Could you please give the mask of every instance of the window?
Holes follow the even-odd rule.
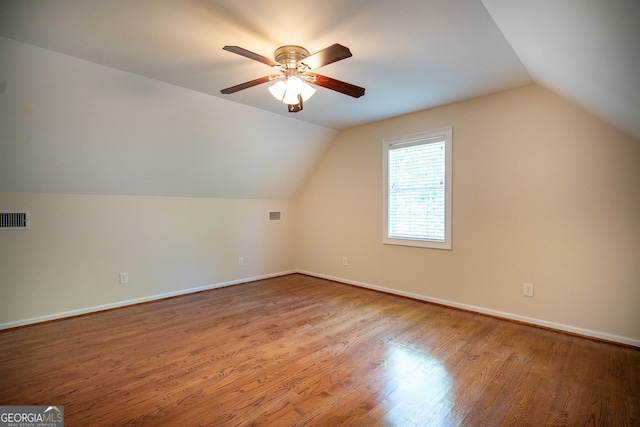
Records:
[[[452,127],[383,140],[383,229],[383,243],[410,246],[444,249],[451,249]]]

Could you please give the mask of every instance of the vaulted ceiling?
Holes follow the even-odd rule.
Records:
[[[378,0],[327,0],[322,2],[283,0],[185,0],[107,0],[89,1],[65,0],[3,0],[0,6],[0,35],[86,60],[285,115],[287,109],[269,96],[265,84],[231,95],[220,95],[220,89],[272,73],[267,66],[221,50],[224,45],[237,45],[270,58],[278,45],[300,44],[313,53],[337,42],[350,48],[354,57],[322,68],[321,73],[367,88],[365,98],[353,99],[322,88],[295,118],[336,130],[510,88],[536,81],[640,136],[640,67],[640,2],[632,0],[573,0],[551,1],[529,0],[426,0],[408,1]]]
[[[282,135],[287,122],[305,123],[287,144],[302,135],[325,140],[338,130],[536,82],[640,139],[640,3],[636,0],[401,0],[327,0],[321,1],[275,0],[0,0],[0,36],[41,48],[186,89],[211,98],[220,111],[220,129],[233,123],[236,140],[256,140],[258,122],[261,135]],[[224,45],[236,45],[270,58],[278,46],[295,43],[315,52],[337,42],[351,49],[353,57],[320,68],[319,73],[367,88],[365,96],[355,99],[321,87],[299,113],[288,113],[285,105],[271,97],[265,83],[228,96],[220,93],[221,89],[273,73],[268,66],[222,50]],[[317,143],[295,180],[301,180],[323,146]],[[252,191],[231,191],[231,196],[242,197]],[[198,181],[214,181],[220,177],[198,176]],[[208,170],[224,168],[225,164],[202,166]],[[276,172],[259,169],[258,175],[265,176]],[[284,196],[296,194],[293,186]],[[203,189],[202,194],[222,194]],[[119,192],[104,187],[103,192]]]
[[[366,96],[357,100],[322,88],[295,118],[335,129],[340,129],[532,82],[528,73],[479,0],[446,1],[411,1],[407,2],[359,0],[297,1],[252,0],[198,1],[148,0],[68,1],[18,0],[4,3],[0,35],[48,49],[280,114],[287,114],[286,106],[269,96],[266,84],[231,95],[221,95],[221,89],[273,73],[269,66],[221,50],[224,45],[237,45],[270,58],[279,45],[293,44],[304,46],[312,53],[338,42],[350,48],[354,57],[322,68],[320,73],[367,88]]]
[[[640,137],[640,0],[521,0],[517,1],[495,0],[482,0],[497,25],[535,82],[551,90],[639,139]]]

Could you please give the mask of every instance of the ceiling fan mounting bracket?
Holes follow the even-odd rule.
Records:
[[[276,49],[274,55],[275,61],[282,65],[286,69],[293,69],[297,68],[299,62],[306,58],[310,55],[309,51],[304,48],[300,46],[290,45],[286,45],[280,47]]]

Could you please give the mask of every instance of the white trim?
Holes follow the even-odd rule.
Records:
[[[640,348],[640,340],[581,328],[514,314],[456,302],[397,290],[380,286],[299,269],[246,278],[161,294],[108,304],[21,320],[0,324],[0,330],[86,314],[157,300],[245,283],[297,273],[329,280],[378,291],[465,310],[544,327],[580,335],[628,345]]]
[[[252,277],[207,285],[201,287],[193,288],[154,295],[97,306],[57,313],[0,324],[0,330],[33,324],[47,321],[65,318],[117,308],[183,295],[208,290],[219,288],[260,280],[292,274],[298,272],[295,270],[281,272]]]
[[[548,328],[612,342],[624,344],[640,348],[640,340],[636,339],[577,327],[543,320],[471,305],[426,296],[356,281],[302,270],[297,270],[298,273],[334,281],[391,294],[397,295],[428,302],[493,316]]]
[[[452,160],[453,154],[453,127],[449,126],[428,131],[420,132],[402,136],[384,138],[382,142],[382,174],[383,178],[382,189],[383,213],[382,211],[383,221],[382,240],[383,244],[437,249],[452,250],[452,210],[453,164]],[[389,234],[389,152],[396,147],[407,147],[431,143],[432,142],[444,142],[445,146],[445,220],[444,241],[435,240],[392,237]]]

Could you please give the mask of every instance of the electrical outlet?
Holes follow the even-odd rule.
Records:
[[[129,278],[128,273],[124,272],[122,273],[120,273],[120,277],[119,282],[121,284],[128,284],[129,280]]]
[[[242,266],[244,265],[244,261],[243,257],[238,257],[238,266]]]
[[[348,258],[346,257],[342,257],[342,264],[343,266],[347,266],[348,264]]]
[[[524,296],[533,297],[534,295],[534,285],[529,283],[524,283],[523,292]]]

